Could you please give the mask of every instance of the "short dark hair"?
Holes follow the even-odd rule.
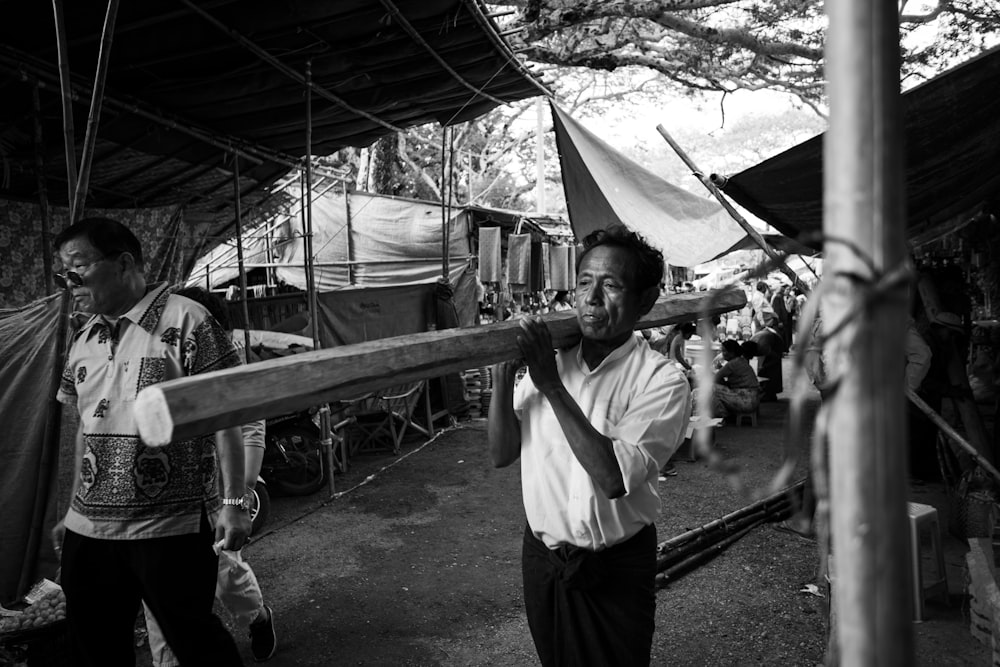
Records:
[[[635,261],[629,265],[628,272],[634,289],[641,291],[654,287],[659,288],[663,280],[665,266],[662,252],[651,246],[643,237],[621,225],[616,224],[590,233],[583,240],[583,250],[577,258],[576,266],[577,270],[589,252],[600,246],[610,246],[624,249],[632,255]]]
[[[685,322],[678,325],[678,330],[682,336],[689,337],[695,334],[697,330],[697,325],[692,322]]]
[[[53,241],[53,247],[58,252],[67,242],[79,238],[85,238],[105,257],[110,257],[127,252],[133,256],[137,266],[143,267],[144,263],[141,245],[135,235],[124,225],[114,220],[103,217],[89,217],[72,224],[57,234]]]
[[[766,292],[768,288],[769,287],[767,283],[763,281],[759,281],[756,285],[756,290],[760,292]]]
[[[173,293],[191,299],[206,308],[224,330],[228,331],[232,330],[231,322],[227,308],[223,299],[201,287],[197,286],[191,286],[178,289]]]
[[[757,343],[753,341],[745,341],[740,347],[740,351],[743,357],[747,359],[751,359],[759,354],[759,349]]]
[[[739,342],[733,339],[728,339],[722,342],[722,348],[734,357],[741,356],[741,346]]]

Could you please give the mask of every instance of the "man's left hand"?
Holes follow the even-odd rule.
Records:
[[[220,512],[215,531],[216,544],[221,541],[223,550],[232,551],[239,551],[248,542],[251,528],[250,513],[236,506],[223,506]]]

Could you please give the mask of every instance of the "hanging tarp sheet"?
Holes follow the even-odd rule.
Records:
[[[692,266],[709,260],[725,252],[745,237],[745,233],[717,202],[696,195],[666,181],[620,153],[553,104],[552,111],[570,222],[578,239],[613,222],[618,222],[639,233],[662,251],[667,262],[675,266]]]
[[[1000,92],[1000,49],[993,50],[904,93],[906,206],[909,237],[946,223],[956,216],[972,216],[985,201],[997,196],[1000,186]],[[818,235],[822,228],[823,194],[823,134],[728,178],[723,191],[750,211],[786,235],[818,247]]]
[[[50,576],[54,575],[55,559],[49,534],[55,515],[55,480],[58,457],[59,438],[57,417],[59,408],[54,399],[62,363],[58,340],[58,329],[61,323],[62,295],[53,295],[18,309],[0,310],[0,406],[4,431],[0,439],[0,526],[0,603],[7,603],[22,595],[40,574],[39,568],[46,561],[51,564]]]
[[[475,293],[475,275],[471,270],[460,274],[454,289],[455,316],[457,321],[439,322],[442,318],[438,311],[439,305],[435,299],[436,287],[434,283],[373,288],[345,289],[318,294],[320,317],[320,338],[322,346],[326,348],[426,331],[433,325],[440,328],[472,325],[478,308]]]
[[[442,274],[442,207],[434,203],[362,193],[351,193],[349,204],[350,226],[348,222],[348,205],[342,192],[330,191],[315,197],[312,207],[313,244],[317,291],[322,292],[349,287],[380,287],[433,282]],[[297,203],[289,213],[276,221],[270,220],[244,234],[244,262],[250,267],[268,262],[267,246],[271,247],[277,280],[301,289],[306,289],[304,262],[303,222]],[[211,282],[214,287],[238,276],[235,242],[230,240],[197,261],[187,283],[205,286],[205,266],[211,266]],[[462,208],[449,211],[449,280],[454,284],[469,263],[472,250],[469,237],[469,216]],[[289,187],[288,193],[298,202],[298,190]],[[274,227],[271,238],[265,242],[264,230]]]

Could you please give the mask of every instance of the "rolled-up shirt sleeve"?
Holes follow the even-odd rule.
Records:
[[[651,474],[659,470],[677,449],[683,441],[691,413],[691,392],[689,384],[682,374],[672,367],[664,367],[654,374],[644,391],[637,395],[617,423],[609,429],[607,434],[613,441],[614,452],[620,468],[627,494],[647,483]]]

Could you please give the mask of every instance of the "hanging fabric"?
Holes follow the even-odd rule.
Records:
[[[541,250],[540,257],[542,273],[542,284],[541,289],[547,290],[552,288],[550,259],[551,255],[550,251],[551,247],[550,243],[543,242],[541,245]]]
[[[530,284],[531,264],[531,234],[513,234],[508,237],[508,250],[507,254],[509,279],[512,291],[523,292],[527,291]]]
[[[573,289],[574,285],[570,273],[570,253],[572,249],[570,246],[555,245],[550,248],[550,267],[551,289],[558,291]]]
[[[482,282],[500,282],[502,277],[501,250],[501,231],[499,227],[479,227],[479,277]]]

